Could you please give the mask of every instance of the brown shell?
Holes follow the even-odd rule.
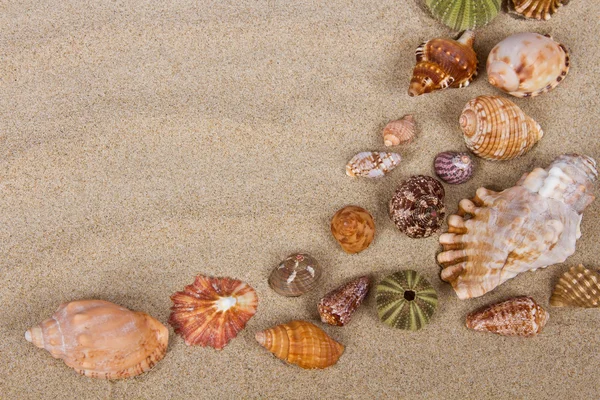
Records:
[[[568,4],[570,0],[510,0],[508,4],[512,4],[511,11],[526,18],[541,20],[549,20],[554,13],[562,6]]]
[[[373,219],[370,213],[363,208],[356,206],[346,206],[338,211],[332,218],[331,223],[331,232],[335,238],[346,252],[351,254],[358,253],[368,248],[373,240],[375,232],[375,227]]]
[[[383,131],[383,137],[385,146],[396,146],[402,144],[409,144],[413,139],[415,135],[415,123],[413,115],[407,115],[400,119],[388,122]]]
[[[556,285],[550,301],[551,307],[572,307],[595,308],[600,307],[600,273],[587,269],[580,264],[579,266],[570,268],[571,269],[563,274]]]
[[[269,284],[272,289],[279,294],[288,297],[296,297],[308,292],[317,286],[323,271],[316,260],[308,254],[302,253],[297,253],[289,256],[278,265],[272,272],[269,277]]]
[[[408,92],[411,97],[450,87],[457,88],[468,86],[477,74],[477,57],[473,48],[474,36],[474,31],[465,31],[458,40],[443,38],[436,38],[423,43],[416,49],[416,59],[417,63],[414,68]]]
[[[412,238],[425,238],[439,231],[443,223],[445,215],[445,208],[443,200],[445,193],[442,184],[434,178],[428,176],[418,175],[410,178],[402,183],[395,193],[389,204],[389,211],[390,217],[397,227],[408,236]]]
[[[370,280],[368,276],[363,276],[347,283],[326,294],[320,301],[317,307],[321,318],[322,322],[332,325],[343,326],[349,322],[353,314],[363,302],[369,290]]]

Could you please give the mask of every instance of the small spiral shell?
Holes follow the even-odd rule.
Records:
[[[509,2],[512,6],[511,11],[526,18],[541,20],[549,20],[554,13],[562,6],[568,4],[570,0],[510,0]]]
[[[268,281],[271,288],[280,295],[288,297],[296,297],[308,292],[316,287],[322,274],[322,269],[315,258],[305,253],[296,253],[289,256],[278,265],[271,273]]]
[[[351,177],[382,178],[399,164],[401,160],[401,156],[397,153],[385,152],[360,152],[353,157],[346,165],[346,174]]]
[[[413,115],[406,115],[401,119],[389,122],[383,130],[384,146],[396,146],[402,144],[409,144],[413,139],[415,135],[415,123]]]
[[[434,168],[437,176],[446,183],[453,184],[460,184],[466,182],[472,177],[473,171],[473,160],[467,153],[447,152],[442,152],[435,157],[434,164]]]
[[[331,232],[344,251],[351,254],[358,253],[368,248],[374,238],[375,232],[375,227],[373,219],[370,213],[363,208],[356,206],[346,206],[338,211],[332,218],[331,223]]]

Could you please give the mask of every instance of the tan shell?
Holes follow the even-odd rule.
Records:
[[[407,115],[400,119],[388,122],[383,131],[383,137],[385,146],[396,146],[402,144],[409,144],[413,139],[415,135],[415,123],[413,115]]]
[[[401,157],[398,153],[384,152],[360,152],[353,157],[347,164],[346,169],[346,174],[351,177],[381,178],[396,167],[401,162]]]
[[[168,341],[168,329],[153,317],[141,312],[134,312],[110,302],[99,300],[81,300],[62,304],[51,318],[28,330],[25,335],[26,339],[38,347],[46,349],[53,357],[61,359],[78,373],[92,378],[117,379],[138,375],[150,369],[166,355]]]
[[[304,253],[297,253],[289,256],[278,265],[272,272],[269,277],[269,284],[272,289],[279,294],[288,297],[296,297],[308,292],[316,287],[322,274],[322,270],[316,259],[309,255]]]
[[[459,123],[464,135],[464,139],[467,146],[475,155],[488,160],[509,160],[522,155],[529,151],[543,136],[543,132],[539,124],[525,113],[515,104],[509,100],[498,96],[479,96],[468,102],[464,108],[460,117]]]
[[[354,313],[363,302],[368,293],[370,285],[370,280],[369,276],[362,276],[347,283],[327,293],[318,303],[317,308],[321,318],[321,321],[330,325],[339,326],[343,326],[349,323]]]
[[[512,7],[511,11],[526,18],[541,20],[549,20],[554,13],[562,6],[568,4],[570,0],[510,0],[509,3],[512,3]]]
[[[583,210],[594,200],[594,183],[597,178],[596,163],[590,157],[576,155],[563,155],[556,158],[547,169],[537,168],[522,177],[517,185],[499,193],[479,187],[473,200],[463,199],[459,204],[458,214],[448,217],[448,233],[440,234],[439,241],[444,250],[436,257],[442,268],[441,279],[451,283],[458,297],[463,299],[481,296],[522,272],[532,271],[565,261],[574,252],[577,239],[581,236],[580,225]]]
[[[345,252],[353,254],[358,253],[368,248],[374,238],[375,232],[375,227],[373,219],[370,213],[363,208],[356,206],[346,206],[338,211],[332,218],[331,223],[331,231],[333,235]]]
[[[595,308],[600,307],[600,273],[587,269],[582,265],[579,266],[570,268],[571,269],[563,274],[556,285],[549,304],[554,307],[572,307]]]

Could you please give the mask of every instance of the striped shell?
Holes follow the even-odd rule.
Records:
[[[551,90],[564,80],[569,70],[570,65],[568,51],[562,44],[555,42],[552,38],[535,33],[529,33],[525,32],[512,35],[499,42],[491,51],[488,56],[486,69],[490,84],[516,97],[534,97]]]
[[[447,152],[442,152],[435,157],[434,164],[434,168],[437,176],[443,181],[450,184],[460,184],[466,182],[472,177],[473,171],[473,160],[467,153]]]
[[[477,73],[477,59],[473,44],[475,35],[473,31],[465,31],[458,40],[443,38],[436,38],[423,43],[416,50],[416,63],[410,83],[408,93],[411,97],[450,87],[457,88],[468,86]]]
[[[429,8],[434,17],[449,27],[457,31],[461,31],[478,27],[484,26],[497,16],[499,12],[501,4],[501,0],[425,0],[426,4]]]
[[[317,261],[310,255],[301,253],[297,253],[289,256],[278,265],[272,272],[269,277],[269,284],[272,289],[279,294],[288,297],[297,297],[310,291],[317,286],[322,274],[322,270]]]
[[[364,276],[353,280],[341,286],[326,294],[319,302],[317,307],[322,322],[332,325],[343,326],[349,322],[353,314],[363,302],[368,293],[370,284],[370,280],[368,276]]]
[[[549,314],[530,297],[517,297],[505,301],[487,306],[468,315],[466,319],[466,324],[467,328],[479,331],[495,333],[504,336],[514,336],[529,337],[534,336],[541,332],[549,318]]]
[[[389,204],[389,213],[390,217],[397,227],[408,236],[412,238],[425,238],[439,231],[443,223],[445,215],[445,208],[443,200],[445,193],[442,184],[434,178],[428,176],[418,175],[410,178],[403,182],[396,191]]]
[[[438,301],[437,294],[435,290],[428,281],[415,271],[411,270],[407,270],[397,272],[387,277],[377,285],[376,294],[376,302],[379,317],[383,323],[392,327],[402,329],[414,331],[418,330],[427,324],[434,313],[436,309]]]
[[[570,268],[571,269],[563,274],[556,285],[549,304],[554,307],[572,307],[595,308],[600,307],[600,273],[584,268],[582,264],[578,266]]]
[[[389,122],[383,130],[384,146],[394,146],[402,144],[409,144],[413,139],[415,135],[415,123],[413,115],[406,115],[401,119]]]
[[[570,0],[508,0],[512,7],[511,11],[526,18],[541,20],[549,20],[554,13],[562,6],[568,4]]]
[[[332,234],[345,252],[352,254],[358,253],[368,248],[374,238],[375,232],[375,227],[373,219],[370,213],[363,208],[356,206],[346,206],[338,211],[332,218],[331,223],[331,230]]]
[[[360,152],[353,157],[347,164],[346,169],[346,174],[351,177],[381,178],[396,167],[401,162],[401,157],[398,153],[382,152]]]
[[[515,104],[509,100],[498,96],[480,96],[473,99],[466,104],[459,119],[459,123],[464,135],[464,139],[468,149],[478,156],[488,160],[509,160],[522,155],[529,151],[542,137],[544,133],[539,124],[525,113]]]

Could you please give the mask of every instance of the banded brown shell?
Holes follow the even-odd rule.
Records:
[[[346,174],[351,177],[381,178],[396,167],[401,162],[401,157],[398,153],[384,152],[360,152],[353,157],[346,165]]]
[[[509,0],[508,3],[510,6],[510,11],[514,13],[530,19],[545,20],[549,20],[554,13],[562,6],[568,4],[570,0]]]
[[[600,273],[588,269],[581,265],[572,267],[562,275],[556,285],[550,300],[551,307],[572,307],[595,308],[600,307]]]
[[[353,314],[363,302],[368,293],[370,284],[370,280],[368,276],[362,276],[343,285],[326,294],[319,302],[317,307],[321,318],[321,321],[330,325],[343,326],[349,323]]]
[[[434,17],[449,27],[457,31],[462,31],[466,29],[472,29],[486,25],[488,23],[497,16],[501,5],[501,0],[425,0],[425,4],[427,5]]]
[[[407,115],[400,119],[388,122],[383,131],[383,137],[385,146],[396,146],[402,144],[409,144],[413,139],[415,135],[415,123],[413,115]]]
[[[443,181],[450,184],[460,184],[466,182],[472,177],[474,166],[473,160],[467,153],[449,152],[442,152],[437,155],[434,160],[434,168],[437,176]]]
[[[288,297],[296,297],[304,294],[315,288],[319,282],[322,274],[322,269],[315,258],[305,253],[296,253],[289,256],[280,263],[272,272],[269,277],[269,284],[272,289],[279,294]]]
[[[346,206],[338,211],[332,218],[331,223],[331,230],[332,234],[345,252],[352,254],[358,253],[368,248],[374,238],[375,232],[375,225],[371,214],[363,208],[356,206]]]

